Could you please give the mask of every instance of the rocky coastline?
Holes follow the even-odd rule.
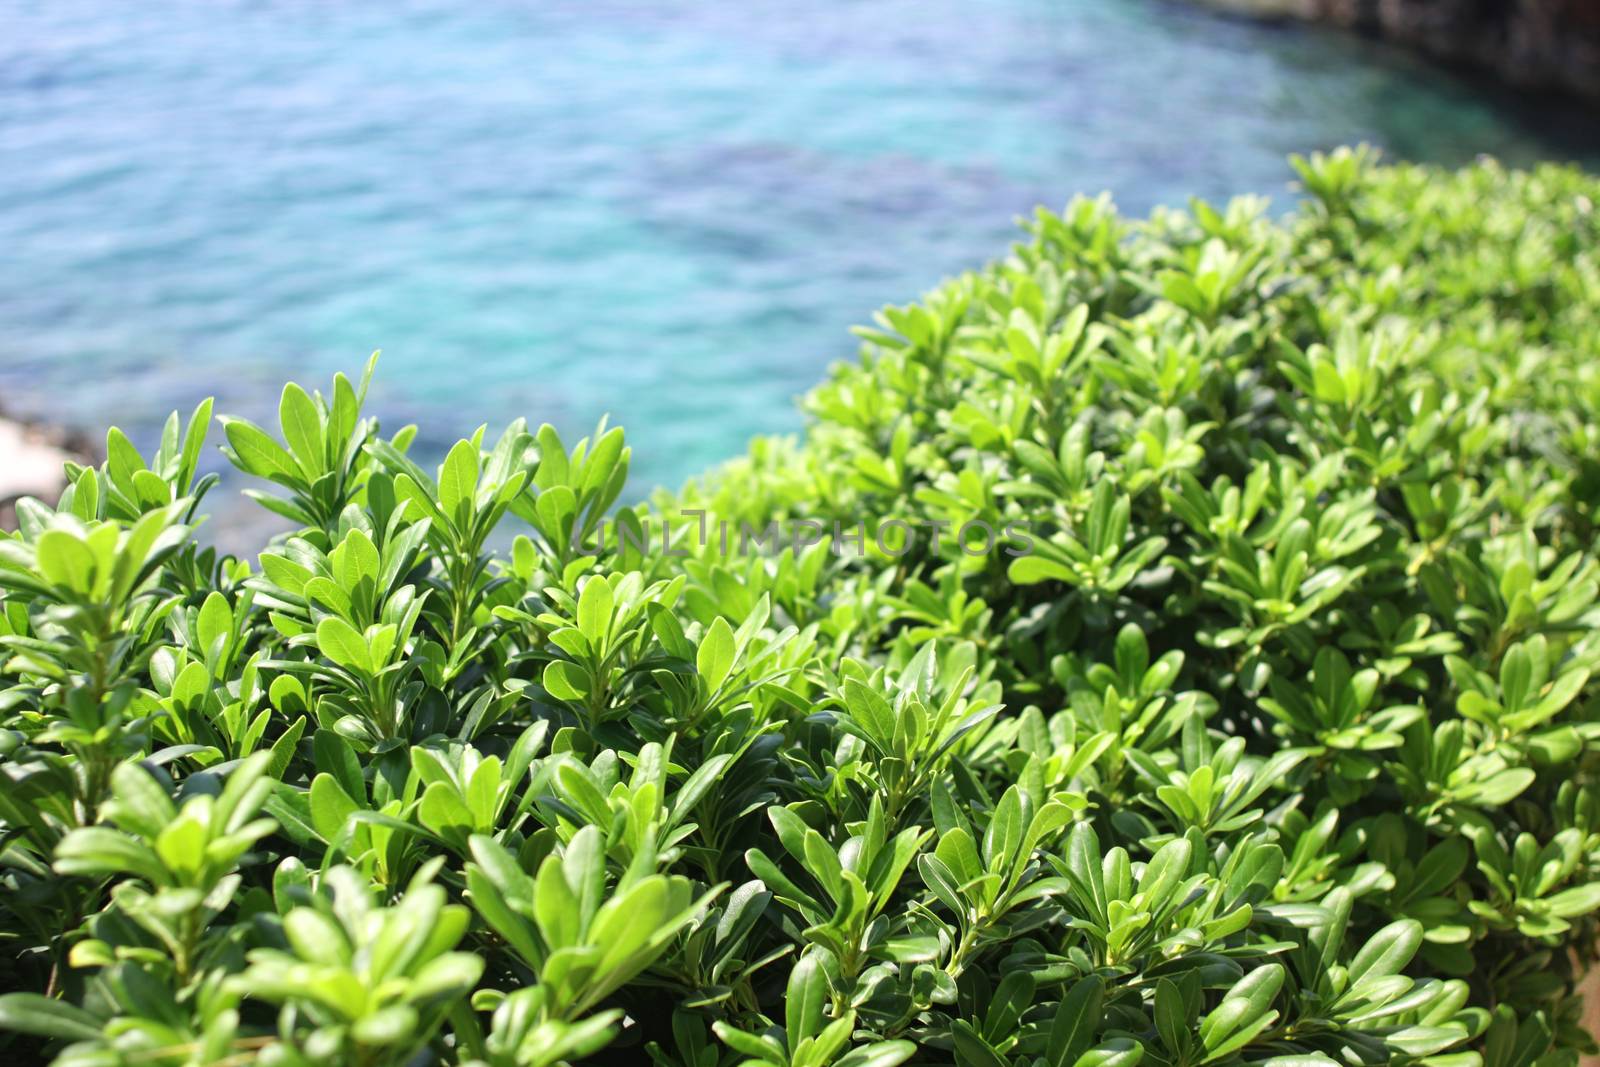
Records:
[[[1566,92],[1600,104],[1600,3],[1595,0],[1206,0],[1209,6],[1245,17],[1311,19],[1400,44],[1445,62],[1491,71],[1506,83],[1524,89]]]
[[[85,434],[8,415],[0,406],[0,529],[13,530],[16,524],[15,506],[21,498],[31,496],[54,504],[65,485],[64,464],[68,462],[94,463],[98,450],[93,441]]]

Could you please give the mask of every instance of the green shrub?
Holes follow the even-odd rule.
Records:
[[[59,508],[24,502],[17,537],[0,539],[0,824],[1,1025],[17,1055],[71,1064],[629,1064],[804,1067],[1409,1064],[1556,1067],[1590,1048],[1571,989],[1593,952],[1600,899],[1600,613],[1594,537],[1600,497],[1600,183],[1571,170],[1377,168],[1363,151],[1296,161],[1308,200],[1282,224],[1252,200],[1126,223],[1101,199],[1038,215],[1009,257],[863,329],[862,355],[811,394],[805,441],[772,440],[682,493],[618,507],[630,456],[615,428],[569,447],[548,427],[462,441],[430,472],[361,413],[365,387],[338,377],[328,398],[286,387],[278,434],[224,418],[229,460],[270,485],[255,498],[298,527],[246,562],[196,543],[209,403],[146,460],[114,429],[103,468],[76,469]]]

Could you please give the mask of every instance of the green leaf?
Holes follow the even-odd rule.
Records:
[[[595,575],[586,581],[578,598],[577,619],[580,631],[597,653],[607,647],[614,608],[612,587],[603,575]]]
[[[282,447],[257,426],[244,420],[223,416],[222,421],[225,435],[232,450],[234,464],[248,474],[293,484],[302,477],[294,458]]]
[[[153,838],[176,817],[177,810],[166,790],[144,766],[136,763],[122,763],[112,773],[112,785],[116,797],[109,813],[120,827],[147,838]]]
[[[962,1067],[1010,1067],[1008,1060],[992,1049],[974,1029],[963,1020],[955,1020],[951,1025],[951,1035],[954,1045],[956,1063]]]
[[[186,493],[190,491],[204,445],[209,433],[214,399],[209,397],[199,403],[191,415],[183,440],[180,460],[179,479],[177,485],[179,492]]]
[[[1081,584],[1078,576],[1068,568],[1052,560],[1036,555],[1015,558],[1009,565],[1007,573],[1010,581],[1019,585],[1031,585],[1053,580],[1073,585]]]
[[[476,491],[479,471],[479,448],[471,440],[460,440],[450,451],[440,469],[438,504],[459,530],[465,530]]]
[[[1157,1030],[1167,1049],[1177,1055],[1184,1055],[1189,1045],[1188,1036],[1192,1029],[1190,1020],[1184,1005],[1183,998],[1176,985],[1170,980],[1163,978],[1157,984],[1154,1002],[1154,1013]]]
[[[40,535],[35,547],[38,568],[43,577],[54,585],[79,594],[87,594],[92,590],[96,577],[97,565],[95,555],[85,541],[63,530],[51,529]]]
[[[903,1040],[882,1041],[859,1047],[848,1052],[836,1061],[831,1067],[897,1067],[911,1058],[916,1053],[916,1047],[913,1043]]]
[[[392,1005],[366,1015],[355,1024],[351,1033],[361,1045],[381,1047],[397,1045],[412,1040],[419,1023],[418,1013],[408,1005]]]
[[[345,793],[331,775],[324,773],[313,778],[310,790],[310,810],[313,824],[319,836],[330,843],[338,839],[352,814],[359,810],[359,805]]]
[[[802,1040],[819,1034],[823,1027],[823,1012],[830,1000],[828,979],[818,949],[804,954],[791,970],[785,996],[786,1026],[789,1048],[796,1048]]]
[[[585,670],[569,661],[554,660],[547,664],[542,673],[542,683],[545,689],[557,699],[572,702],[582,702],[587,698],[592,682]]]
[[[55,868],[59,873],[93,875],[128,874],[141,878],[155,886],[165,885],[169,880],[167,870],[149,847],[124,835],[103,827],[90,827],[73,830],[62,840],[55,853]]]
[[[1544,904],[1553,915],[1563,918],[1569,918],[1586,914],[1600,908],[1600,883],[1589,883],[1558,892],[1544,899]]]
[[[282,779],[294,757],[297,746],[305,730],[308,720],[303,716],[294,720],[271,746],[267,776],[273,779]]]
[[[349,742],[331,729],[317,729],[313,738],[314,765],[318,771],[330,774],[349,797],[359,801],[364,800],[367,795],[361,763]]]
[[[197,635],[200,640],[200,654],[210,657],[212,647],[220,641],[225,643],[231,634],[233,623],[233,610],[226,597],[219,592],[213,590],[206,598],[199,613],[197,624]]]
[[[1420,922],[1406,919],[1392,922],[1374,934],[1357,954],[1348,969],[1349,982],[1354,985],[1365,979],[1381,977],[1397,973],[1409,963],[1422,941],[1423,928]]]
[[[0,995],[0,1029],[29,1034],[54,1040],[75,1041],[94,1041],[101,1037],[101,1023],[95,1016],[83,1009],[59,1000],[25,992],[16,992]]]
[[[127,495],[133,496],[134,478],[138,472],[146,470],[146,465],[136,449],[120,429],[113,427],[108,430],[106,440],[107,470],[113,486]]]
[[[318,646],[324,656],[339,666],[368,675],[375,671],[365,638],[346,622],[334,616],[327,616],[317,626],[317,638]]]
[[[1098,976],[1088,975],[1074,983],[1059,1003],[1048,1036],[1046,1055],[1050,1067],[1066,1067],[1077,1062],[1092,1043],[1102,1023],[1103,982]]]
[[[1073,1062],[1073,1067],[1135,1067],[1142,1059],[1144,1050],[1142,1046],[1126,1038],[1115,1038],[1085,1052]]]
[[[324,436],[321,417],[314,402],[300,386],[294,383],[287,383],[280,396],[279,417],[284,436],[308,482],[313,482],[324,472]]]
[[[731,628],[722,616],[718,616],[707,630],[700,643],[696,658],[697,669],[709,691],[715,692],[730,673],[734,658],[734,636]]]

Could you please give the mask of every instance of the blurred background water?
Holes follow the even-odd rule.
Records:
[[[419,451],[432,458],[486,420],[494,430],[519,414],[578,436],[606,413],[629,429],[636,487],[675,482],[737,451],[751,434],[797,428],[793,397],[854,349],[846,330],[885,301],[905,302],[947,275],[1003,253],[1017,215],[1107,189],[1125,210],[1260,191],[1288,210],[1286,154],[1368,139],[1396,158],[1457,163],[1485,151],[1511,161],[1600,158],[1592,113],[1488,90],[1369,43],[1305,27],[1255,25],[1156,0],[765,0],[682,4],[571,0],[150,1],[0,0],[0,400],[11,410],[97,430],[114,421],[148,448],[167,412],[216,394],[220,410],[270,421],[284,379],[319,385],[384,349],[371,406],[389,430],[420,421]],[[210,502],[224,535],[248,529],[253,516],[225,492]]]

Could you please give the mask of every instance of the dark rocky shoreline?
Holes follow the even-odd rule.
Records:
[[[1600,0],[1206,0],[1214,8],[1252,17],[1295,18],[1318,21],[1409,47],[1444,62],[1490,71],[1512,87],[1563,92],[1600,104]]]
[[[64,464],[68,462],[95,463],[100,449],[86,433],[14,417],[0,408],[0,530],[16,529],[15,505],[22,497],[32,496],[53,504],[65,486]]]

